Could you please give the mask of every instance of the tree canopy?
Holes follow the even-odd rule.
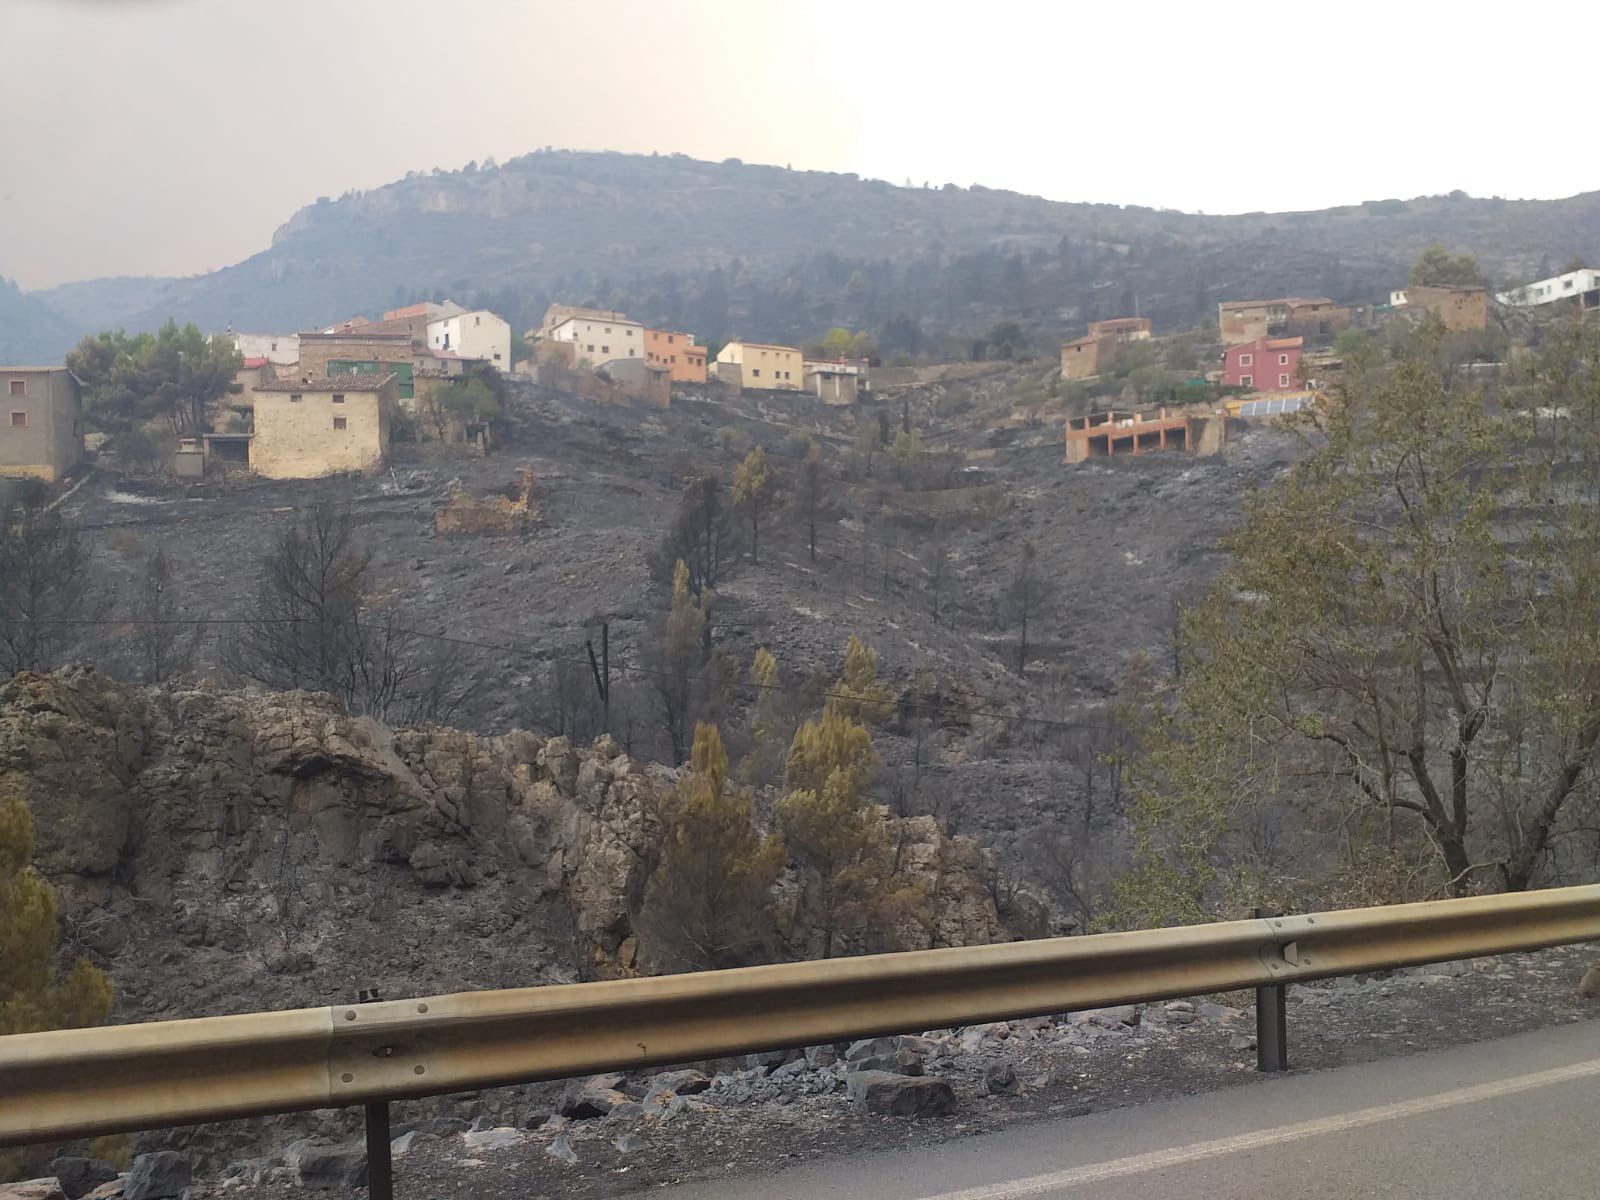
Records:
[[[1425,249],[1410,269],[1407,281],[1413,286],[1453,286],[1470,287],[1483,286],[1485,281],[1476,260],[1471,254],[1465,252],[1452,256],[1443,244],[1435,243]]]
[[[121,331],[86,336],[67,357],[67,366],[83,384],[86,407],[94,422],[108,429],[123,429],[155,417],[165,419],[175,434],[209,431],[212,408],[232,389],[243,360],[226,340],[206,337],[193,323],[180,327],[170,319],[153,335],[143,333],[130,337]]]
[[[1428,326],[1388,364],[1363,353],[1324,410],[1301,416],[1311,453],[1247,504],[1246,521],[1227,543],[1232,562],[1206,601],[1185,613],[1181,635],[1184,669],[1174,709],[1140,765],[1133,804],[1134,866],[1117,891],[1123,916],[1139,923],[1233,912],[1282,888],[1322,890],[1324,900],[1427,896],[1558,880],[1595,847],[1600,795],[1594,768],[1600,735],[1600,347],[1596,331],[1574,327],[1548,341],[1521,379],[1487,394],[1450,364],[1444,331]],[[1301,847],[1343,847],[1334,872]]]

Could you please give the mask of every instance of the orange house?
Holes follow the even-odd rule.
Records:
[[[705,348],[694,345],[694,335],[678,332],[646,329],[644,335],[646,365],[664,368],[668,371],[670,382],[707,383],[707,357]]]

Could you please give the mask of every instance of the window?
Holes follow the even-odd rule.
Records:
[[[752,376],[758,378],[759,378],[760,374],[760,368],[752,368]]]
[[[347,429],[347,418],[343,416],[335,416],[333,419],[333,428],[337,431]]]
[[[1278,387],[1285,388],[1289,386],[1289,374],[1279,374]]]
[[[9,394],[13,396],[26,396],[26,380],[20,379],[14,379],[9,381]]]
[[[270,343],[270,352],[276,352],[278,348],[278,343],[274,341]]]
[[[298,393],[290,393],[290,403],[298,403],[302,401],[302,394]]]
[[[595,348],[593,344],[588,344],[586,347],[586,352],[593,353]]]
[[[345,398],[344,394],[333,394],[332,399],[332,403],[337,404],[341,404],[345,403]]]
[[[667,339],[669,345],[675,344],[675,338],[673,335],[669,335]]]
[[[1239,366],[1244,367],[1253,365],[1253,354],[1241,354],[1239,360]]]
[[[10,426],[13,428],[27,428],[27,412],[13,411],[10,415]]]
[[[1289,359],[1288,354],[1279,354],[1279,365],[1284,366],[1288,365]]]
[[[500,361],[502,357],[498,351],[493,354],[493,359],[496,361]]]
[[[481,324],[481,318],[475,316],[474,322],[475,328]]]
[[[609,353],[609,346],[605,345],[601,345],[601,353]]]
[[[604,333],[608,334],[612,332],[611,327],[604,327]]]
[[[1241,377],[1240,382],[1241,386],[1248,388],[1253,386],[1253,380],[1252,376],[1246,375]]]

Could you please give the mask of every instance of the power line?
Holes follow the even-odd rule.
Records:
[[[151,618],[129,617],[125,618],[51,618],[32,620],[34,624],[79,627],[119,627],[128,625],[154,627],[191,627],[312,624],[310,618]],[[1070,730],[1109,732],[1115,727],[1101,723],[1019,715],[958,705],[913,700],[907,703],[921,715],[946,715],[988,719],[1011,724],[1026,724]],[[493,642],[396,626],[395,633],[453,646],[519,656],[543,662],[560,663],[588,668],[588,659],[566,658],[525,646]],[[845,692],[812,689],[782,684],[767,684],[747,679],[734,681],[734,686],[819,700],[857,700],[861,697]],[[611,671],[642,676],[680,678],[688,682],[715,684],[727,682],[717,677],[699,674],[683,675],[657,668],[612,663]],[[994,704],[995,698],[978,695],[978,700]]]

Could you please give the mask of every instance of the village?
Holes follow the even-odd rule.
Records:
[[[621,312],[551,303],[540,325],[517,337],[503,316],[447,301],[425,301],[309,331],[274,333],[226,331],[210,336],[231,346],[240,360],[233,383],[204,428],[174,432],[162,456],[165,470],[180,480],[238,471],[270,479],[312,478],[379,469],[399,441],[433,442],[488,454],[505,383],[519,380],[561,389],[597,403],[667,408],[678,390],[705,396],[773,393],[845,410],[872,399],[873,359],[738,338],[708,347],[692,332],[654,328]],[[1130,316],[1092,321],[1085,335],[1062,344],[1056,386],[1065,387],[1064,462],[1170,450],[1205,456],[1222,451],[1231,425],[1290,414],[1313,402],[1339,377],[1341,334],[1374,330],[1397,315],[1434,318],[1450,333],[1481,333],[1488,327],[1492,300],[1482,285],[1412,284],[1371,305],[1350,307],[1320,296],[1220,302],[1214,329],[1174,332],[1210,348],[1180,382],[1168,371],[1166,394],[1124,385],[1131,361],[1148,366],[1158,337],[1149,318]],[[0,478],[30,478],[53,484],[69,477],[106,437],[91,430],[79,381],[66,366],[0,366],[8,407],[0,436]],[[1504,312],[1564,304],[1587,311],[1600,308],[1600,271],[1579,268],[1494,295],[1492,305]],[[935,376],[922,366],[910,378]]]

